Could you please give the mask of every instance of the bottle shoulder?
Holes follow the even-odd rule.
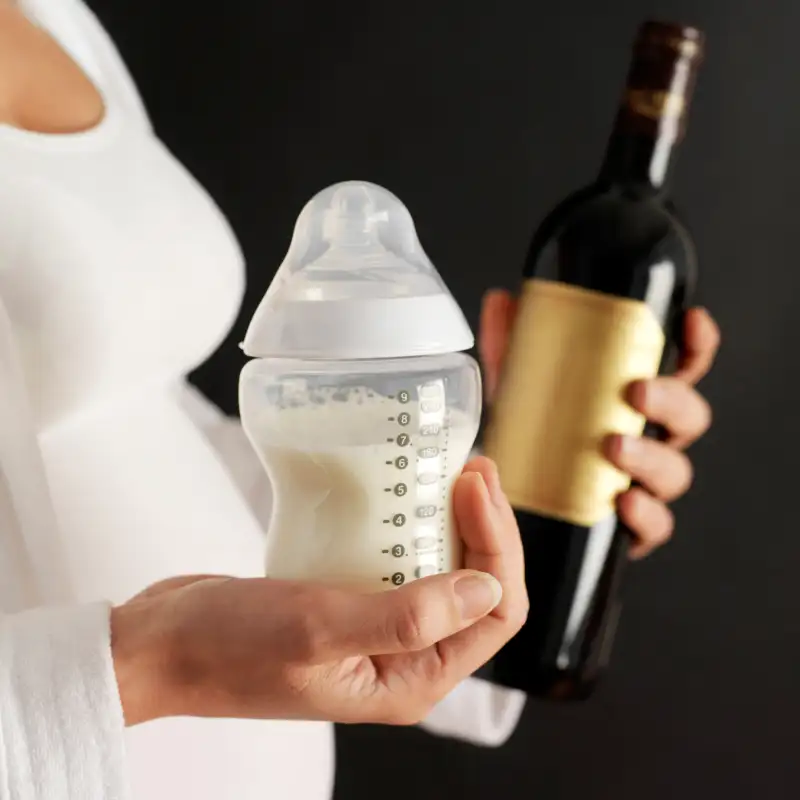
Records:
[[[695,283],[696,259],[693,242],[674,205],[660,197],[643,196],[598,184],[586,187],[565,198],[543,221],[533,237],[524,272],[525,276],[560,281],[622,296],[646,298],[655,279],[663,281],[668,275],[670,285],[682,295]]]
[[[654,196],[641,196],[601,186],[588,186],[572,194],[559,203],[542,222],[534,237],[534,242],[543,245],[549,240],[581,240],[591,247],[621,247],[630,248],[647,245],[672,236],[687,246],[691,246],[691,238],[673,202]]]

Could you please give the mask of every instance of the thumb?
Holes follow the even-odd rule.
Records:
[[[490,613],[501,602],[502,586],[492,575],[476,571],[461,570],[456,572],[417,580],[399,589],[368,595],[349,595],[346,602],[330,604],[329,608],[338,618],[333,625],[340,631],[337,644],[339,655],[371,655],[390,654],[422,650],[470,626]]]

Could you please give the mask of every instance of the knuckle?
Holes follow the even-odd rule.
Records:
[[[669,509],[665,509],[662,521],[655,529],[651,541],[655,546],[659,546],[665,544],[670,541],[673,536],[675,525],[674,516]]]
[[[697,436],[701,436],[707,432],[710,429],[713,422],[713,411],[709,401],[701,397]]]
[[[425,614],[421,600],[416,599],[406,604],[397,614],[394,621],[394,634],[401,648],[405,650],[415,650],[426,644],[428,631],[430,630],[430,624],[429,617]]]
[[[706,315],[708,330],[709,349],[713,354],[718,350],[721,344],[722,335],[720,326],[717,322],[708,312]]]
[[[676,485],[674,493],[675,498],[679,497],[686,493],[692,485],[694,478],[694,467],[689,457],[683,456],[679,479],[676,481]]]
[[[510,638],[518,633],[525,624],[528,618],[530,610],[530,602],[526,591],[523,591],[520,597],[515,598],[507,603],[504,616],[505,626]]]
[[[659,475],[655,469],[651,484],[652,494],[659,500],[663,502],[671,502],[679,498],[687,492],[693,481],[693,467],[689,458],[684,454],[674,450],[670,455],[668,469],[664,469],[667,465],[662,465],[663,473]]]

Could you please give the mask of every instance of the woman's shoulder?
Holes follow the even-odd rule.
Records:
[[[85,73],[46,31],[29,20],[16,6],[0,2],[0,123],[28,130],[46,133],[73,133],[92,128],[102,119],[104,112],[103,99],[95,86]]]

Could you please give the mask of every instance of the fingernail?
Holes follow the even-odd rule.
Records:
[[[640,411],[645,408],[648,398],[647,392],[648,388],[647,382],[638,380],[628,385],[625,394],[625,400],[635,409]]]
[[[459,579],[454,585],[454,589],[459,602],[462,619],[467,620],[473,620],[484,616],[492,611],[499,603],[502,597],[502,588],[500,583],[492,576],[486,573],[475,573]]]

